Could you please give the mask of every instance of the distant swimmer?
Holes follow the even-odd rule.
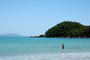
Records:
[[[64,49],[64,44],[62,44],[62,49]]]

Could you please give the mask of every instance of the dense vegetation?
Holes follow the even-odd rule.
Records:
[[[53,27],[47,30],[49,31],[46,31],[45,36],[46,37],[79,37],[83,38],[86,37],[84,38],[89,37],[90,37],[90,26],[86,26],[81,24],[77,22],[67,21],[63,21],[65,22],[60,23]]]

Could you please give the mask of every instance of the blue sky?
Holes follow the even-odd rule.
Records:
[[[90,0],[0,0],[0,34],[4,34],[11,33],[19,34],[25,36],[37,35],[44,34],[48,29],[57,24],[63,21],[67,21],[67,20],[80,22],[81,23],[85,25],[90,25]]]

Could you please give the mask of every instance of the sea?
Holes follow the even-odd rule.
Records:
[[[90,60],[90,38],[37,38],[21,37],[0,37],[0,60]],[[64,49],[62,49],[62,44],[64,44]]]

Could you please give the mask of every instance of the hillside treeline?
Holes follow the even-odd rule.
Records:
[[[45,37],[65,37],[74,38],[72,37],[76,38],[74,37],[79,38],[77,37],[84,38],[89,38],[90,36],[90,26],[86,26],[80,23],[76,22],[69,21],[65,21],[63,22],[62,22],[56,25],[49,29],[47,29],[49,30],[45,32]]]

